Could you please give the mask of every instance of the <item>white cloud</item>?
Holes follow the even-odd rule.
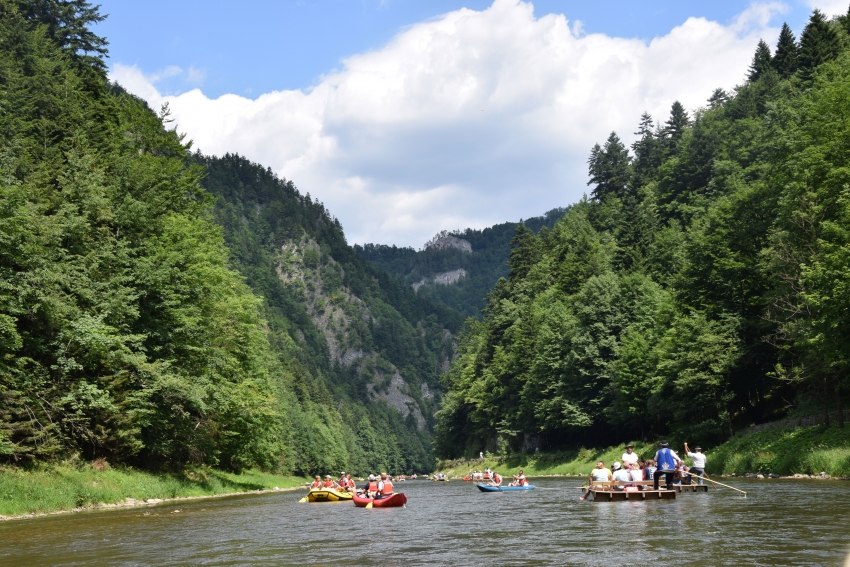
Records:
[[[210,100],[198,88],[177,96],[162,96],[138,68],[115,64],[112,77],[156,108],[167,100],[177,124],[205,153],[237,152],[272,168],[321,201],[342,221],[350,242],[379,242],[418,246],[442,228],[477,227],[532,216],[577,200],[586,189],[586,157],[593,143],[604,140],[612,129],[629,141],[643,110],[664,121],[674,99],[693,109],[703,105],[715,87],[730,88],[743,79],[759,37],[772,42],[778,31],[767,27],[772,14],[785,10],[783,3],[754,3],[729,26],[694,17],[652,42],[581,33],[580,22],[571,22],[563,15],[534,16],[531,4],[515,0],[497,0],[484,11],[462,9],[405,29],[383,48],[346,59],[341,70],[325,77],[311,89],[267,93],[254,100],[231,94]]]
[[[824,12],[827,16],[844,15],[848,13],[848,4],[847,0],[806,0],[806,4],[811,8],[817,8]]]

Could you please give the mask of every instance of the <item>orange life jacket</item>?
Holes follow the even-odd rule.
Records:
[[[494,473],[493,476],[493,481],[498,484],[502,482],[502,479],[500,475],[497,474],[499,473]]]
[[[382,495],[389,496],[387,495],[392,495],[393,491],[393,486],[391,481],[387,480],[386,480],[384,481],[383,482],[383,486]]]
[[[346,481],[347,487],[352,488],[356,488],[356,484],[354,480],[350,478],[348,479],[346,479]]]
[[[377,492],[377,482],[375,481],[370,481],[368,485],[368,491],[374,494],[375,493]]]
[[[328,479],[326,479],[323,484],[323,487],[328,488],[332,488],[334,485],[333,481]]]
[[[313,482],[311,485],[311,489],[323,487],[321,481],[313,481]]]

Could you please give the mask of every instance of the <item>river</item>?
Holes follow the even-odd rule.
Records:
[[[850,481],[735,480],[730,483],[748,492],[747,499],[725,488],[705,494],[683,494],[673,501],[593,503],[579,501],[578,480],[534,479],[538,490],[522,493],[480,493],[473,484],[457,481],[446,483],[411,481],[396,484],[410,498],[406,508],[365,510],[348,503],[326,504],[298,504],[305,491],[165,503],[152,507],[97,511],[0,523],[0,566],[220,566],[349,565],[414,566],[471,565],[579,565],[642,566],[841,565],[850,543]]]

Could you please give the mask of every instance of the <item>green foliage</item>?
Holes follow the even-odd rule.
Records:
[[[844,31],[815,11],[802,39],[798,74],[794,75],[796,51],[793,35],[785,28],[773,61],[767,44],[759,44],[748,82],[731,93],[714,91],[707,107],[690,115],[676,102],[663,128],[654,131],[651,116],[642,115],[632,160],[614,135],[591,151],[590,181],[598,187],[593,200],[578,203],[548,231],[535,238],[520,227],[513,242],[510,274],[490,292],[484,322],[469,326],[459,341],[459,354],[445,380],[448,391],[438,421],[437,455],[451,457],[504,446],[517,451],[530,445],[553,449],[664,435],[685,436],[706,444],[721,441],[743,426],[779,417],[795,407],[789,400],[815,397],[823,410],[840,409],[850,385],[846,311],[850,241],[849,193],[850,56],[838,42]]]

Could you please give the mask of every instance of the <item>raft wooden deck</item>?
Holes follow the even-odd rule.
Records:
[[[701,485],[692,484],[690,485],[686,485],[674,485],[674,489],[676,489],[679,493],[686,492],[708,492],[709,487],[707,484]]]
[[[676,499],[677,491],[673,490],[659,490],[627,491],[599,489],[591,489],[591,493],[595,502],[626,501],[661,500]]]
[[[668,500],[676,498],[677,492],[675,489],[671,490],[662,489],[658,490],[654,490],[654,481],[637,481],[631,482],[609,481],[593,481],[590,493],[593,495],[593,501],[609,502],[614,501]],[[613,488],[616,486],[624,486],[627,485],[636,485],[643,486],[644,490],[633,491],[617,490]]]

